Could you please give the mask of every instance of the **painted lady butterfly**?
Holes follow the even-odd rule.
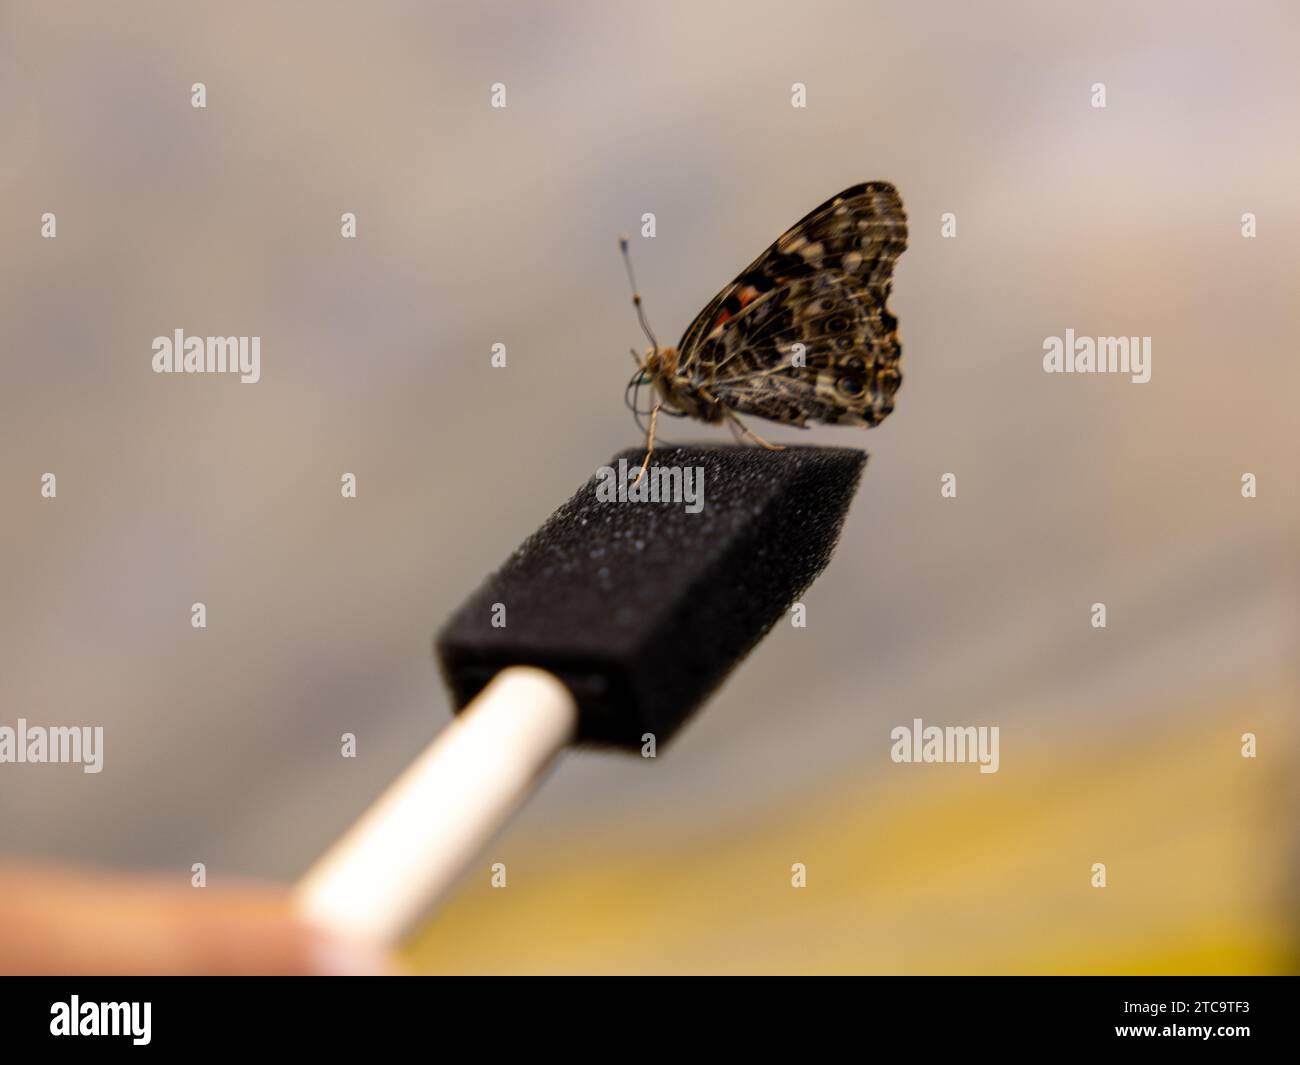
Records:
[[[658,396],[650,412],[645,468],[652,452],[658,412],[714,423],[724,421],[765,447],[777,449],[747,428],[738,415],[747,414],[803,428],[810,422],[874,427],[890,413],[901,378],[898,366],[901,352],[896,319],[886,308],[894,264],[907,245],[906,213],[896,189],[886,182],[856,184],[828,200],[789,229],[707,305],[689,326],[676,348],[659,346],[646,321],[628,256],[626,238],[621,242],[639,318],[652,345],[642,357],[632,351],[639,368],[628,385],[629,405],[640,420],[639,388],[651,384]]]

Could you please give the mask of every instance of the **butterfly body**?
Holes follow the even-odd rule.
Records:
[[[707,423],[722,421],[725,416],[721,404],[702,391],[703,383],[692,378],[689,373],[679,373],[678,368],[679,357],[676,348],[649,348],[644,357],[645,374],[659,395],[663,404],[674,411]]]
[[[639,359],[640,383],[653,383],[662,407],[705,422],[731,421],[749,433],[737,415],[746,414],[804,428],[811,422],[874,427],[890,413],[901,378],[898,367],[901,351],[895,318],[886,307],[895,262],[907,245],[906,215],[896,189],[887,183],[873,182],[852,187],[831,198],[790,228],[699,313],[675,348],[654,346]]]

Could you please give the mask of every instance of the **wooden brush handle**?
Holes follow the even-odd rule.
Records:
[[[575,735],[578,711],[569,689],[548,672],[530,667],[513,667],[500,672],[387,789],[360,818],[306,873],[295,888],[295,908],[302,919],[336,934],[393,947],[426,916],[484,844],[524,800],[548,766]]]

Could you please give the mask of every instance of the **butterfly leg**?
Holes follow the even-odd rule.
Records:
[[[738,415],[728,407],[722,404],[720,400],[705,388],[700,388],[699,393],[706,401],[711,403],[736,427],[744,434],[748,436],[765,449],[775,451],[785,450],[785,446],[770,443],[748,428]]]
[[[654,448],[654,439],[658,414],[663,402],[655,404],[651,412],[646,454],[637,477],[633,483],[634,487],[644,477]]]
[[[746,426],[739,416],[729,409],[723,408],[725,414],[741,431],[765,449],[772,451],[786,450],[785,445],[773,444],[765,440]]]

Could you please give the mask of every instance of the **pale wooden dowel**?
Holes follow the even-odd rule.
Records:
[[[548,672],[529,667],[513,667],[500,673],[383,793],[342,838],[312,866],[295,888],[295,909],[301,918],[335,934],[390,947],[396,945],[419,923],[498,828],[522,802],[544,770],[575,735],[578,708],[566,686]]]

